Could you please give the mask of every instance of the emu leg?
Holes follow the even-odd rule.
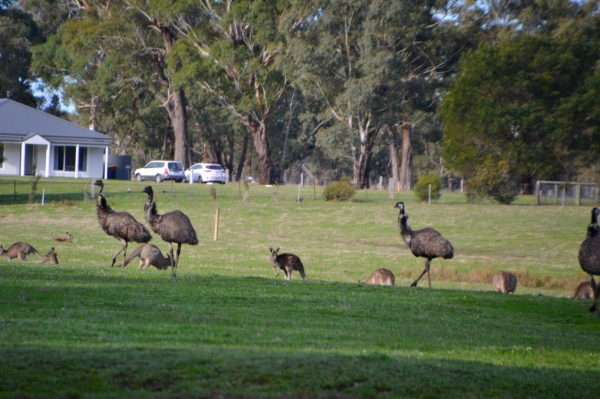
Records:
[[[172,272],[172,277],[176,277],[176,274],[174,260],[173,246],[172,242],[169,242],[169,250],[171,262]]]
[[[125,266],[126,255],[127,251],[128,244],[126,241],[123,250],[123,258],[121,267],[124,268]]]
[[[427,258],[425,261],[425,267],[423,271],[420,275],[411,285],[411,287],[416,287],[418,282],[425,274],[429,272],[429,261]]]
[[[600,293],[600,285],[597,285],[596,283],[593,275],[591,275],[591,287],[592,287],[594,303],[593,304],[590,308],[590,312],[596,312],[597,317],[600,317],[600,309],[598,309],[597,300],[598,302],[598,297]]]
[[[117,256],[124,250],[125,250],[127,246],[127,242],[121,241],[123,244],[122,248],[113,256],[112,260],[111,267],[113,267],[116,261]]]
[[[179,258],[181,250],[181,243],[178,243],[177,251],[176,255],[177,255],[174,268],[175,267],[176,269],[179,264]]]

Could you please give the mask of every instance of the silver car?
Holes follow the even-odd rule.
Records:
[[[193,165],[185,171],[185,179],[188,183],[192,178],[194,182],[204,183],[211,182],[215,182],[223,184],[227,183],[227,173],[225,169],[219,164],[204,163],[198,163]]]
[[[174,180],[177,182],[181,182],[185,179],[184,168],[181,162],[175,161],[151,161],[144,167],[135,170],[134,175],[138,182],[145,180],[154,180],[159,183],[165,180]]]

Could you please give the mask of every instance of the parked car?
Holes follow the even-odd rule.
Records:
[[[144,167],[135,170],[134,175],[138,182],[151,179],[159,183],[165,180],[174,180],[177,182],[181,182],[185,179],[184,168],[181,162],[175,161],[151,161]]]
[[[192,177],[193,181],[201,183],[214,182],[225,184],[227,181],[227,175],[226,171],[222,166],[218,164],[204,163],[196,163],[189,168],[185,172],[185,181],[189,182]]]

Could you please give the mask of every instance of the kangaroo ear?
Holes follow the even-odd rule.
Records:
[[[273,252],[273,250],[270,246],[269,251],[272,252]]]
[[[275,252],[277,252],[281,249],[279,247],[278,247]]]

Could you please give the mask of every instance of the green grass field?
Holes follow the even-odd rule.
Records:
[[[591,207],[532,206],[533,199],[524,196],[511,206],[466,204],[462,195],[449,193],[431,205],[417,203],[412,193],[395,194],[406,203],[412,229],[433,226],[454,244],[455,259],[432,261],[432,290],[424,279],[418,288],[408,287],[423,269],[423,260],[412,255],[398,234],[397,213],[385,192],[359,192],[352,203],[328,203],[313,198],[320,188],[303,187],[299,204],[297,187],[249,187],[249,202],[241,201],[239,185],[216,186],[217,200],[210,200],[208,185],[106,181],[105,195],[114,210],[127,211],[143,222],[144,184],[153,185],[159,214],[179,208],[191,217],[201,245],[183,247],[176,279],[168,271],[138,270],[136,261],[124,269],[108,266],[121,243],[103,233],[97,221],[94,201],[49,201],[43,205],[0,205],[0,245],[26,240],[44,254],[55,245],[60,265],[40,265],[32,254],[27,262],[0,260],[0,398],[109,398],[282,397],[465,398],[592,398],[600,387],[600,320],[588,311],[590,301],[568,299],[577,283],[587,279],[577,261],[578,248],[585,237]],[[269,246],[300,255],[310,281],[303,281],[296,272],[291,283],[274,277],[268,258]],[[512,271],[520,278],[516,296],[491,292],[491,276],[502,269]],[[358,285],[381,266],[392,270],[397,276],[395,288]],[[53,236],[72,231],[75,243],[52,243]],[[220,213],[218,240],[213,241],[216,208]],[[154,233],[153,243],[166,252],[168,246]]]

